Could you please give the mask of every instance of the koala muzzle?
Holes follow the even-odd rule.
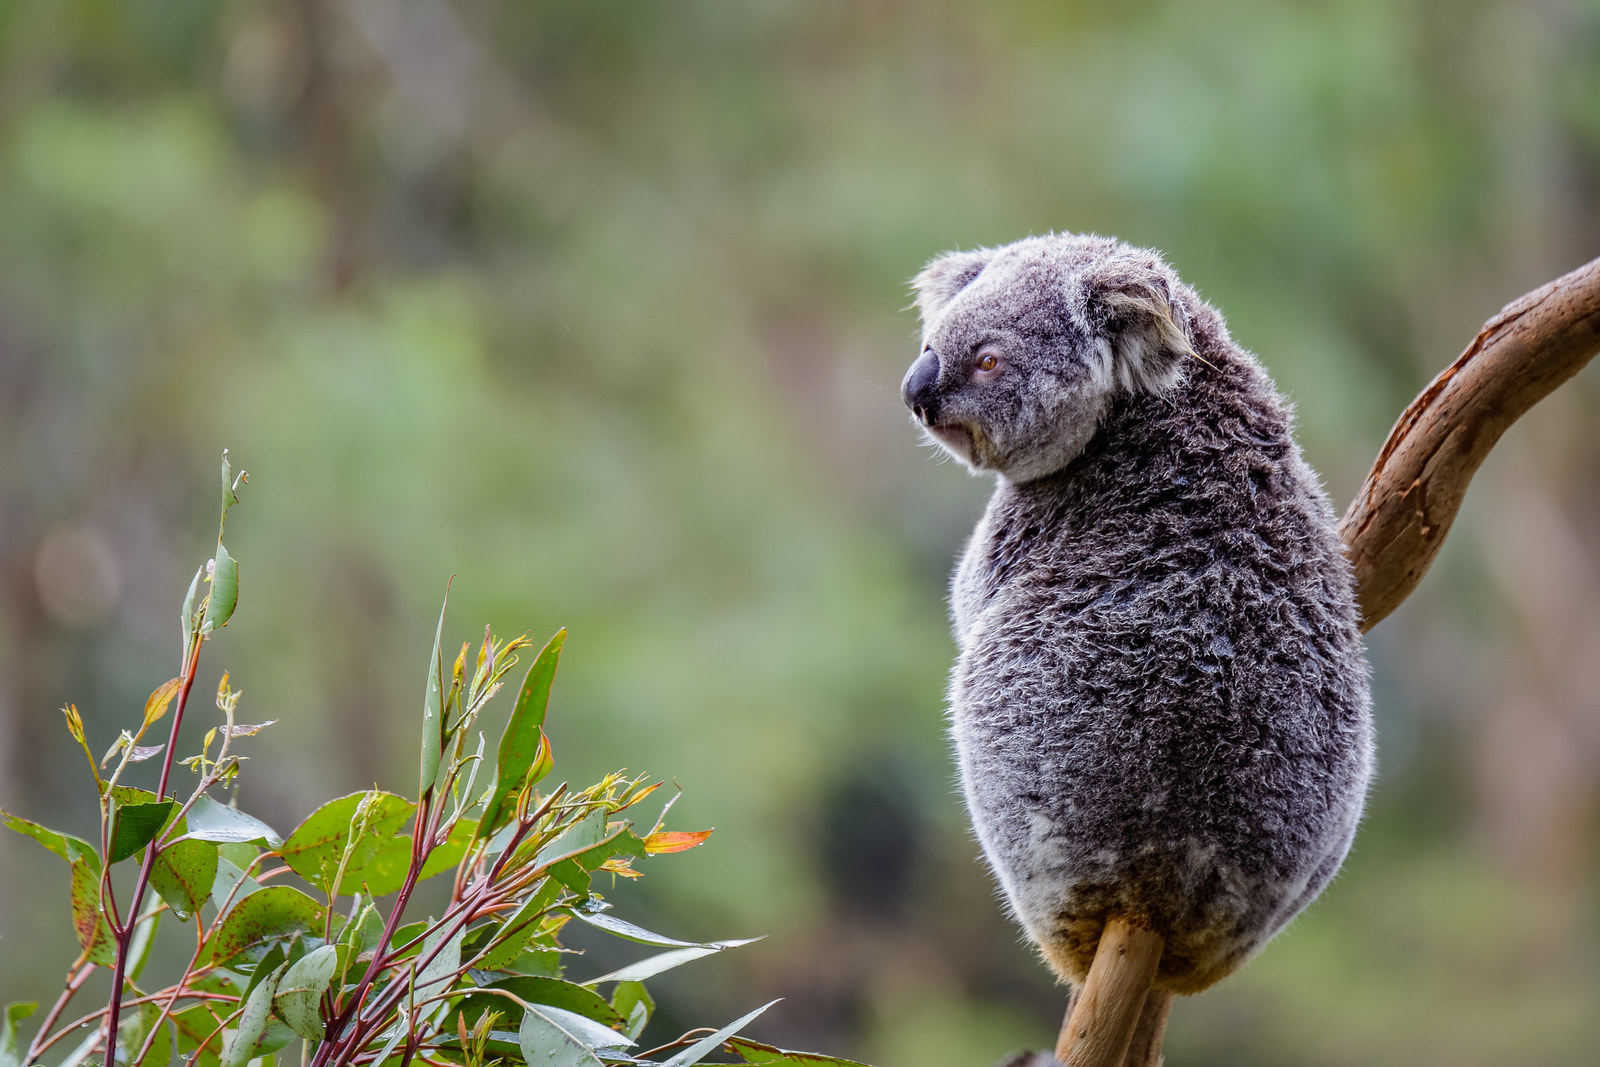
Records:
[[[924,351],[909,369],[902,383],[902,397],[906,405],[924,425],[931,426],[936,422],[940,405],[937,387],[940,367],[937,354],[931,348]]]

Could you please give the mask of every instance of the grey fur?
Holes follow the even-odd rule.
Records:
[[[1167,939],[1156,987],[1194,993],[1236,969],[1324,888],[1344,859],[1359,819],[1373,764],[1368,685],[1350,573],[1326,496],[1292,440],[1289,412],[1258,363],[1230,339],[1221,316],[1181,282],[1156,253],[1095,236],[1052,235],[936,259],[916,280],[925,352],[906,378],[907,403],[928,416],[927,434],[972,469],[998,473],[998,486],[955,574],[950,602],[959,654],[949,694],[963,788],[980,841],[1021,924],[1060,977],[1081,983],[1107,916],[1150,924]],[[986,354],[999,360],[992,373],[979,369]]]

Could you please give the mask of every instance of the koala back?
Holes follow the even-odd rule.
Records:
[[[1169,294],[1192,356],[1172,389],[1117,391],[1079,453],[1064,468],[1028,482],[1002,479],[964,554],[952,587],[952,613],[960,654],[950,685],[951,716],[964,790],[980,840],[1023,926],[1063,978],[1083,981],[1105,920],[1117,914],[1148,923],[1167,939],[1156,987],[1193,993],[1233,971],[1322,890],[1342,862],[1359,819],[1373,763],[1369,695],[1352,582],[1327,498],[1293,441],[1288,410],[1255,360],[1230,339],[1219,314],[1178,283]]]

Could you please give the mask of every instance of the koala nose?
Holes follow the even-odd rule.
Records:
[[[902,383],[902,398],[918,419],[926,425],[932,425],[937,418],[939,407],[939,400],[936,390],[940,370],[938,356],[931,348],[924,351],[909,369]]]

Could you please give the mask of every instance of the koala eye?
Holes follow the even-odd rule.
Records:
[[[977,371],[985,373],[990,373],[996,370],[1000,364],[1000,360],[997,354],[992,351],[987,351],[981,354],[977,364]]]

